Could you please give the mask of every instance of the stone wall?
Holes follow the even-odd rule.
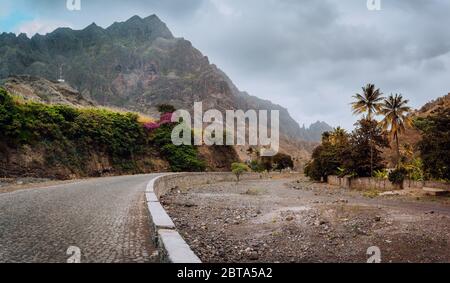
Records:
[[[341,178],[337,176],[328,176],[328,184],[345,188],[352,189],[367,190],[367,189],[390,190],[395,190],[400,188],[399,186],[392,184],[389,180],[374,178],[355,178],[345,177]],[[439,189],[450,190],[450,183],[439,182],[425,181],[426,182],[419,181],[405,180],[403,184],[403,189],[421,189],[425,187],[430,188],[435,188]]]
[[[172,189],[176,188],[181,189],[186,189],[191,187],[213,183],[226,182],[231,182],[236,181],[236,176],[230,172],[215,172],[213,173],[183,173],[167,175],[156,180],[154,186],[155,193],[158,198],[164,195]],[[241,181],[248,180],[254,180],[271,178],[276,177],[276,178],[287,177],[299,177],[302,175],[298,173],[280,173],[273,172],[269,173],[244,173],[240,178]]]
[[[211,183],[236,181],[236,178],[234,174],[226,172],[222,173],[218,172],[216,173],[182,173],[165,176],[156,180],[154,186],[155,193],[157,196],[159,198],[167,193],[172,189],[176,188],[180,189],[184,189],[192,187]],[[241,175],[241,180],[253,180],[263,178],[263,175],[252,173]]]

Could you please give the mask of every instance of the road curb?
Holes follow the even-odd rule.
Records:
[[[161,253],[161,260],[172,263],[201,263],[201,261],[195,254],[176,229],[175,225],[161,204],[155,192],[155,185],[156,181],[160,181],[164,178],[175,174],[170,174],[168,175],[159,176],[150,180],[147,185],[145,195],[146,195],[147,205],[157,237],[156,236],[157,245]]]

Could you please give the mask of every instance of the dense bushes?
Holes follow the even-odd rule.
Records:
[[[441,108],[430,116],[426,118],[420,118],[415,121],[415,125],[422,131],[422,139],[419,143],[419,148],[424,169],[425,177],[429,179],[433,179],[450,181],[450,108]]]
[[[160,152],[162,157],[167,160],[174,171],[197,171],[204,170],[205,165],[197,157],[197,149],[191,146],[174,146],[169,138],[173,124],[164,124],[154,132],[149,133],[138,120],[138,115],[131,113],[123,113],[102,109],[94,108],[80,109],[69,106],[59,105],[49,105],[38,103],[21,103],[16,101],[2,89],[0,89],[0,142],[11,148],[18,148],[24,145],[41,146],[47,149],[47,161],[53,165],[60,163],[67,165],[82,167],[85,160],[93,153],[100,153],[110,157],[114,165],[128,171],[138,171],[134,161],[137,154]]]
[[[252,160],[249,165],[250,169],[254,172],[260,172],[258,173],[265,171],[266,169],[263,165],[262,163],[257,160]]]
[[[276,170],[281,171],[289,168],[294,169],[294,163],[291,156],[283,153],[278,153],[273,156],[260,156],[258,151],[254,151],[254,149],[250,148],[247,153],[252,154],[256,152],[257,158],[251,161],[248,165],[250,169],[254,172],[260,172]]]
[[[274,157],[273,155],[272,161],[273,165],[272,165],[274,170],[279,170],[279,171],[290,168],[292,169],[294,166],[294,164],[291,156],[286,154],[281,153],[277,153]]]
[[[345,159],[350,154],[349,150],[350,144],[350,135],[342,129],[339,128],[332,132],[325,132],[322,137],[322,144],[315,148],[312,155],[312,161],[305,166],[304,173],[312,179],[317,181],[326,180],[327,176],[338,174],[345,174],[347,170],[342,169]]]
[[[371,170],[375,171],[384,169],[383,160],[381,156],[381,148],[388,147],[388,141],[386,136],[382,131],[376,121],[361,119],[356,125],[356,129],[350,134],[346,133],[343,129],[338,128],[331,132],[324,133],[322,139],[322,144],[313,150],[312,160],[305,168],[304,174],[315,180],[320,181],[326,181],[328,175],[349,175],[363,177],[369,177],[371,174]],[[371,143],[373,147],[371,150]]]
[[[87,153],[90,149],[107,153],[116,158],[129,158],[134,154],[144,151],[146,143],[146,135],[142,127],[137,120],[137,115],[130,113],[123,114],[102,109],[78,109],[73,107],[61,105],[47,105],[39,103],[16,103],[4,90],[0,90],[0,128],[2,135],[2,140],[12,147],[16,147],[24,144],[33,145],[40,143],[50,143],[57,142],[61,145],[75,146],[79,152]]]
[[[171,167],[171,171],[179,172],[186,171],[184,172],[195,171],[205,171],[205,163],[198,158],[198,154],[197,149],[193,146],[189,145],[185,145],[177,146],[172,143],[171,138],[171,133],[175,124],[163,124],[158,128],[154,129],[151,133],[151,139],[154,143],[161,151],[163,155],[168,161]]]
[[[402,167],[396,169],[390,173],[389,174],[388,178],[391,183],[398,185],[402,185],[408,173],[406,169]]]
[[[378,123],[373,120],[361,119],[356,125],[356,129],[351,133],[350,142],[345,155],[342,158],[343,162],[342,167],[347,170],[347,174],[354,175],[361,177],[372,177],[372,172],[385,169],[385,164],[382,155],[382,148],[389,148],[389,142],[386,134]]]

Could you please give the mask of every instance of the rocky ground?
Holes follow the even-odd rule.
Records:
[[[203,262],[366,262],[369,257],[367,251],[369,247],[376,246],[381,250],[381,262],[450,262],[450,197],[429,197],[418,191],[381,195],[377,191],[362,192],[345,190],[321,184],[315,184],[303,179],[281,179],[277,180],[265,180],[213,184],[181,191],[173,191],[161,199],[183,237]]]

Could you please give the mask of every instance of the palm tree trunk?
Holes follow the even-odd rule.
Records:
[[[373,177],[373,145],[372,140],[373,134],[371,130],[370,136],[369,139],[370,137],[369,143],[370,141],[370,177]],[[368,120],[372,121],[372,112],[370,108],[369,107],[368,114]]]
[[[397,168],[400,168],[400,152],[399,143],[398,134],[394,134],[396,135],[394,136],[396,141],[396,148],[397,158],[396,162],[397,164]]]
[[[370,168],[371,176],[369,177],[373,177],[373,147],[372,140],[370,140]]]

